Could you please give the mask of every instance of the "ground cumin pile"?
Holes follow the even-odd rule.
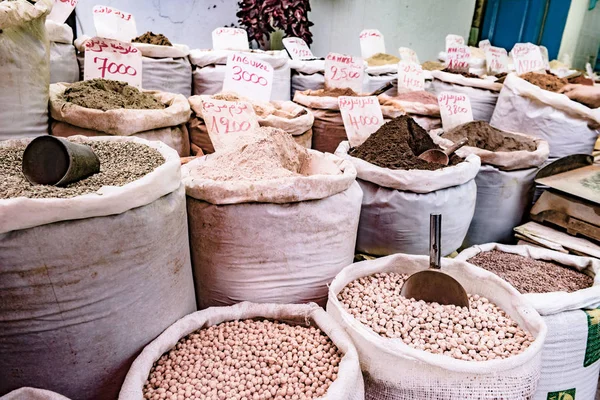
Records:
[[[150,44],[162,46],[172,46],[172,44],[167,37],[162,34],[155,34],[149,31],[133,39],[132,42]]]
[[[443,165],[428,162],[417,157],[425,151],[431,149],[441,149],[433,141],[426,131],[411,118],[407,116],[400,116],[386,123],[374,133],[361,145],[353,149],[348,153],[352,156],[383,168],[408,170],[412,169],[429,170],[436,170],[444,167]],[[450,165],[455,165],[463,160],[454,154],[450,160]]]
[[[400,62],[400,58],[396,57],[396,56],[384,53],[376,53],[376,54],[366,59],[367,64],[370,66],[379,66],[393,64],[397,64]]]
[[[526,151],[535,151],[536,147],[534,140],[509,133],[493,127],[488,123],[484,121],[473,121],[457,127],[444,134],[443,137],[452,141],[456,142],[464,137],[468,138],[468,146],[496,152],[507,152],[523,150]]]
[[[98,79],[93,79],[72,84],[64,92],[63,97],[65,101],[87,108],[105,111],[116,109],[163,109],[166,107],[160,101],[150,94],[142,92],[136,88],[126,83],[112,80]]]
[[[310,96],[323,97],[330,97],[351,96],[360,96],[362,95],[357,93],[350,88],[324,88],[326,89],[311,90],[309,94]]]
[[[519,76],[522,78],[532,84],[537,86],[545,90],[553,92],[557,92],[569,83],[565,78],[560,78],[552,74],[542,74],[534,72],[528,72]]]

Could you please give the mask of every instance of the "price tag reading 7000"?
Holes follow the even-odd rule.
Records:
[[[329,53],[325,60],[325,86],[329,88],[349,88],[358,93],[362,92],[364,69],[364,64],[362,58],[360,58],[334,53]]]
[[[134,87],[141,88],[142,80],[142,56],[140,51],[130,43],[126,43],[114,40],[96,37],[85,41],[84,80],[95,79],[93,78],[111,79],[126,82]]]
[[[347,136],[352,147],[359,146],[374,132],[384,123],[380,104],[376,96],[361,97],[341,96],[338,99],[338,103],[344,124]]]
[[[206,123],[209,136],[216,151],[234,143],[241,134],[250,132],[259,126],[255,112],[251,104],[244,102],[217,100],[211,99],[209,100],[203,100],[202,105],[203,118]]]

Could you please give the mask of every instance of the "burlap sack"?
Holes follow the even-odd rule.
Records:
[[[144,110],[120,109],[105,111],[85,108],[65,101],[62,96],[68,85],[58,83],[50,86],[50,113],[53,120],[51,128],[51,135],[65,137],[81,134],[88,136],[102,136],[106,135],[121,136],[135,136],[150,140],[160,140],[176,150],[182,157],[190,155],[188,131],[185,124],[189,119],[191,112],[189,104],[184,96],[164,92],[148,91],[168,107],[158,110]]]
[[[77,82],[79,79],[79,68],[75,48],[73,45],[73,30],[66,24],[59,24],[51,20],[46,20],[45,24],[50,42],[50,83],[64,82],[69,83]]]

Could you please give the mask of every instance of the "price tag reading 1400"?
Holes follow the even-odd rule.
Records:
[[[111,79],[126,82],[134,87],[141,88],[142,80],[142,56],[140,51],[130,43],[126,43],[114,40],[96,37],[85,41],[84,80],[95,79],[93,78]]]
[[[364,69],[364,63],[362,58],[354,57],[346,55],[334,53],[329,53],[325,60],[325,86],[329,88],[349,88],[358,93],[362,92]]]
[[[442,120],[443,129],[447,131],[459,125],[473,121],[473,117],[471,105],[469,97],[465,94],[450,92],[441,92],[438,96],[438,101],[440,108],[440,112]]]
[[[216,151],[235,143],[238,137],[243,134],[251,132],[259,126],[257,118],[252,105],[246,102],[216,100],[212,99],[202,101],[202,106],[203,118],[207,126],[207,131]]]
[[[341,96],[337,99],[346,132],[351,147],[355,147],[361,145],[371,134],[379,129],[384,123],[380,104],[376,96],[361,97]]]

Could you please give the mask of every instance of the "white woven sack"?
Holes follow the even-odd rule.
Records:
[[[64,82],[71,83],[79,81],[79,68],[75,48],[73,45],[73,30],[66,24],[59,24],[51,20],[46,20],[45,24],[50,42],[50,83]]]
[[[547,141],[550,149],[549,157],[553,159],[573,154],[591,154],[600,131],[600,110],[590,108],[571,100],[565,95],[546,91],[520,78],[514,74],[509,74],[506,78],[490,123],[496,128],[512,132],[519,132],[540,138]]]
[[[47,390],[28,387],[17,389],[1,397],[0,396],[0,400],[70,400],[66,397],[61,395]]]
[[[237,52],[229,50],[201,50],[195,49],[190,51],[189,60],[194,67],[193,76],[193,95],[212,95],[222,92],[228,55]],[[271,94],[271,100],[275,100],[290,101],[290,87],[291,75],[289,63],[289,59],[285,51],[270,51],[266,52],[254,50],[248,54],[254,57],[269,63],[274,69],[272,93]]]
[[[456,259],[467,261],[481,252],[496,250],[545,261],[552,261],[576,269],[594,277],[594,285],[589,288],[570,293],[565,292],[535,293],[524,295],[543,317],[548,327],[548,332],[542,354],[542,374],[534,400],[561,399],[594,399],[600,370],[600,352],[598,351],[600,311],[596,308],[600,307],[600,260],[588,257],[581,257],[537,247],[523,245],[511,246],[494,243],[488,243],[469,248],[460,253]]]
[[[535,337],[534,342],[522,353],[507,359],[478,362],[460,360],[411,348],[400,339],[384,338],[362,324],[347,312],[337,298],[342,289],[353,280],[377,273],[390,272],[410,274],[427,269],[429,265],[429,257],[399,254],[353,264],[343,270],[330,285],[327,312],[346,329],[355,344],[366,381],[366,399],[381,400],[425,400],[486,399],[523,400],[531,397],[535,391],[540,372],[541,351],[546,335],[546,326],[538,313],[513,287],[493,274],[462,261],[442,258],[442,270],[457,279],[469,293],[482,295],[496,304],[521,326]]]
[[[312,301],[324,306],[327,296],[327,285],[342,268],[353,261],[362,192],[355,181],[356,171],[350,163],[332,155],[308,150],[311,157],[310,176],[291,177],[260,181],[215,181],[194,175],[193,170],[212,155],[192,161],[181,168],[188,195],[188,217],[190,228],[190,240],[199,307],[233,304],[242,301],[281,303],[302,303]]]
[[[44,22],[53,5],[53,0],[39,0],[32,2],[26,0],[0,1],[0,61],[0,67],[2,74],[0,81],[0,140],[24,138],[43,135],[48,133],[48,87],[50,82],[49,41]]]
[[[364,386],[357,353],[350,339],[343,329],[336,324],[326,312],[315,304],[296,305],[284,304],[256,304],[244,302],[228,307],[216,307],[190,314],[179,320],[167,329],[144,349],[134,362],[129,372],[119,395],[119,400],[139,400],[143,398],[143,387],[153,365],[162,355],[172,349],[180,339],[195,331],[229,321],[260,318],[266,318],[306,326],[314,325],[321,329],[327,335],[343,354],[339,367],[338,377],[330,386],[325,396],[316,398],[322,400],[362,400],[364,396]]]
[[[158,150],[166,160],[164,164],[138,180],[120,187],[105,186],[95,193],[62,199],[37,199],[20,197],[0,201],[0,295],[2,328],[0,332],[0,342],[11,345],[0,347],[0,394],[25,386],[40,387],[60,393],[74,399],[97,398],[115,398],[132,361],[145,345],[176,320],[196,309],[188,240],[184,189],[180,182],[179,156],[163,143],[122,137],[90,139],[105,141],[131,141],[145,144]],[[1,146],[11,145],[2,141]]]
[[[294,99],[295,94],[298,90],[300,92],[308,90],[316,90],[324,88],[324,60],[312,60],[308,61],[290,60],[291,76],[291,98]]]

